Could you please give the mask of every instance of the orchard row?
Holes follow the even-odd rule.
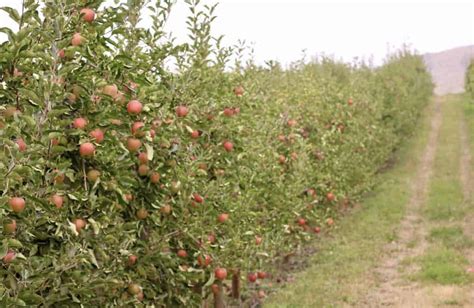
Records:
[[[0,305],[91,306],[107,307],[145,304],[159,306],[196,306],[212,301],[219,307],[225,302],[249,305],[262,299],[280,278],[274,262],[285,262],[303,244],[338,226],[337,216],[371,188],[375,175],[403,139],[410,134],[433,88],[421,58],[404,50],[388,57],[384,66],[374,68],[362,63],[345,64],[324,58],[309,62],[297,62],[285,69],[273,61],[264,66],[241,60],[246,48],[227,48],[210,32],[215,9],[189,0],[190,15],[187,21],[191,42],[179,45],[163,30],[174,1],[157,1],[145,7],[140,1],[122,1],[110,8],[104,0],[89,1],[86,8],[82,1],[26,1],[22,16],[13,9],[3,9],[20,25],[18,33],[3,29],[9,39],[0,45],[0,140],[0,218],[3,237],[0,248]],[[151,16],[152,24],[146,28],[140,25],[142,13]]]

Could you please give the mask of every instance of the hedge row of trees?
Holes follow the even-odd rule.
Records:
[[[474,60],[471,60],[470,65],[469,65],[466,73],[465,82],[465,89],[468,94],[473,98],[474,98]]]
[[[19,26],[19,31],[0,29],[9,39],[0,45],[0,231],[3,235],[0,245],[0,306],[38,305],[64,307],[145,305],[194,307],[212,300],[218,307],[224,301],[251,302],[264,297],[273,273],[274,259],[286,259],[304,242],[337,225],[337,212],[347,207],[372,185],[375,174],[403,139],[409,135],[432,91],[431,80],[420,58],[405,50],[390,56],[384,65],[375,69],[362,63],[346,64],[327,59],[297,62],[284,70],[274,61],[264,66],[240,61],[241,50],[221,46],[221,40],[210,33],[215,7],[203,5],[196,0],[187,1],[191,12],[187,20],[191,42],[179,45],[163,30],[172,8],[172,1],[118,1],[109,7],[106,1],[25,0],[22,14],[10,8],[2,8]],[[140,26],[143,14],[151,16],[152,26]],[[174,69],[167,69],[167,63],[173,63]]]

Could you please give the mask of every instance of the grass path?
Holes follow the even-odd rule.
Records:
[[[473,255],[474,238],[473,219],[471,153],[474,149],[474,108],[469,107],[462,96],[447,96],[434,99],[419,130],[400,152],[397,166],[381,176],[380,184],[372,195],[365,200],[360,208],[342,221],[339,229],[318,244],[318,252],[311,260],[312,267],[296,275],[296,281],[270,297],[264,307],[442,307],[447,306],[474,307],[473,274],[467,273],[465,269],[474,264]]]

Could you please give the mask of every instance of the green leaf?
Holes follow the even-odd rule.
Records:
[[[154,150],[152,146],[147,143],[144,144],[144,145],[146,149],[147,153],[147,157],[149,161],[152,161],[154,156]]]
[[[42,199],[37,198],[29,194],[25,193],[24,194],[27,198],[32,200],[38,203],[43,205],[43,206],[47,207],[49,206],[47,202]]]
[[[90,218],[89,217],[88,222],[91,224],[95,235],[98,235],[100,231],[100,226],[94,219]]]
[[[0,32],[3,33],[7,34],[8,38],[9,41],[13,41],[15,40],[15,36],[13,31],[10,28],[6,27],[0,27]]]
[[[209,287],[213,284],[215,280],[215,276],[213,271],[211,271],[211,274],[209,279],[204,286],[205,287]]]
[[[0,259],[1,259],[6,256],[6,255],[8,251],[8,243],[4,241],[0,246]]]
[[[76,196],[70,193],[67,194],[67,195],[69,199],[77,201],[79,200]]]
[[[38,305],[43,303],[44,301],[44,299],[40,296],[30,291],[26,291],[20,294],[22,295],[18,296],[27,304],[32,305]]]
[[[8,246],[14,248],[22,248],[23,246],[21,242],[15,239],[9,239],[8,242]]]
[[[73,223],[69,221],[68,220],[68,224],[69,228],[74,235],[76,236],[80,235],[79,234],[76,229],[76,225]]]
[[[18,23],[20,23],[21,18],[17,10],[13,8],[9,7],[0,7],[0,10],[2,10],[6,12],[12,20],[13,20]]]
[[[22,119],[26,121],[26,123],[32,127],[36,125],[36,121],[31,117],[33,116],[26,115],[22,115]]]
[[[19,91],[20,95],[28,99],[29,102],[33,105],[37,106],[45,104],[43,103],[34,91],[24,88],[20,88]]]
[[[100,268],[99,264],[98,263],[93,250],[92,249],[88,249],[89,254],[91,258],[91,262],[98,268]]]

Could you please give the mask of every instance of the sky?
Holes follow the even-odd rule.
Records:
[[[277,60],[284,64],[301,59],[304,50],[307,57],[324,54],[350,62],[355,58],[372,59],[376,65],[381,63],[387,53],[407,44],[421,53],[440,51],[460,46],[474,45],[474,0],[430,1],[421,0],[403,1],[384,0],[372,1],[348,0],[344,1],[332,0],[221,0],[216,10],[217,17],[213,29],[216,35],[225,35],[224,44],[232,45],[243,39],[254,48],[254,55],[258,64],[268,60]],[[177,0],[166,27],[181,41],[185,41],[187,36],[185,20],[189,10],[182,0]],[[21,7],[21,0],[0,0],[0,6],[12,6],[17,8]],[[13,25],[4,13],[0,12],[0,27]],[[215,4],[216,0],[202,0],[202,4]]]

